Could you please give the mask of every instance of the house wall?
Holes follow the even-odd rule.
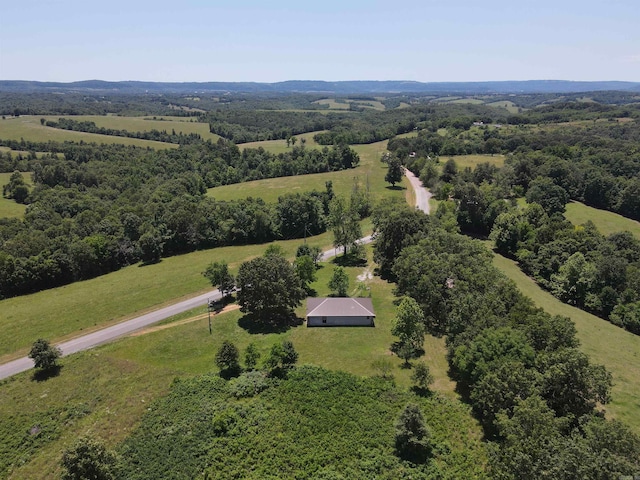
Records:
[[[345,316],[329,317],[309,316],[307,319],[307,327],[316,326],[374,326],[374,317],[358,316]],[[326,322],[323,322],[323,318],[326,318]]]

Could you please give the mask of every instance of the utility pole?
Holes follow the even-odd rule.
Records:
[[[208,313],[208,322],[210,336],[212,333],[211,314],[211,303],[210,299],[207,299]]]

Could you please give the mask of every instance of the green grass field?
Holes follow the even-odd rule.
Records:
[[[536,305],[553,315],[561,315],[571,318],[576,326],[582,350],[589,355],[593,363],[602,364],[612,373],[614,384],[612,391],[613,402],[606,406],[607,417],[620,419],[628,424],[636,433],[640,435],[640,336],[635,335],[604,320],[574,307],[565,304],[540,287],[520,270],[515,262],[499,255],[495,255],[493,264],[514,281],[522,292],[533,300]]]
[[[625,217],[615,213],[604,210],[594,208],[581,203],[572,201],[566,205],[566,211],[565,216],[570,222],[577,225],[585,223],[590,220],[594,223],[600,232],[605,235],[627,230],[640,239],[640,222]]]
[[[204,250],[163,259],[160,263],[146,266],[133,265],[100,277],[29,295],[0,300],[0,328],[4,332],[0,337],[0,363],[25,354],[32,343],[40,337],[58,341],[129,318],[165,304],[174,303],[176,299],[203,291],[210,287],[201,273],[210,262],[225,260],[234,271],[241,262],[262,254],[267,245],[247,245]],[[308,239],[311,244],[329,248],[333,240],[332,233],[327,233]],[[288,255],[293,256],[302,239],[278,242],[284,248]],[[363,230],[370,228],[365,223]]]
[[[119,144],[140,146],[145,148],[148,147],[155,149],[170,148],[177,148],[178,145],[161,142],[122,137],[104,135],[70,131],[52,128],[41,125],[40,120],[41,116],[23,116],[16,118],[12,118],[0,119],[0,139],[17,140],[23,139],[27,141],[39,142],[56,141],[60,142],[69,141],[79,142],[82,141],[90,143],[92,142],[100,144]]]
[[[355,106],[362,107],[366,109],[372,109],[382,111],[387,108],[378,100],[357,100],[345,99],[344,102],[339,102],[332,98],[328,98],[315,101],[313,103],[321,105],[327,105],[330,110],[349,110],[351,104],[354,104]]]
[[[498,101],[494,102],[486,103],[487,106],[495,107],[504,108],[513,114],[516,114],[520,112],[520,108],[511,101]]]
[[[273,140],[250,142],[238,145],[239,148],[243,150],[247,148],[260,148],[260,147],[269,152],[275,154],[283,153],[291,149],[291,147],[287,147],[286,140],[282,139],[283,140]],[[303,137],[306,141],[305,148],[322,148],[322,146],[316,143],[313,138],[317,133],[321,133],[321,131],[314,132],[310,132],[294,136],[299,140],[295,144],[299,146],[301,145],[300,141]]]
[[[364,282],[371,293],[377,316],[375,328],[355,327],[309,329],[301,325],[279,334],[251,334],[237,324],[242,315],[238,310],[213,317],[213,334],[209,335],[206,318],[137,336],[131,336],[116,342],[62,359],[63,368],[59,376],[43,382],[31,381],[31,372],[26,372],[0,383],[0,434],[6,447],[22,466],[15,471],[11,478],[49,479],[52,473],[58,474],[60,452],[83,434],[97,436],[113,447],[122,441],[138,423],[153,399],[165,394],[174,378],[199,374],[214,370],[215,354],[223,340],[231,340],[243,351],[250,342],[256,343],[262,355],[266,355],[271,345],[284,339],[291,339],[300,355],[299,364],[315,364],[360,375],[372,375],[376,373],[371,364],[377,358],[386,358],[391,362],[393,375],[400,386],[409,386],[410,371],[400,367],[402,362],[388,351],[393,338],[390,333],[391,322],[395,314],[393,285],[375,277]],[[435,378],[434,389],[455,401],[454,384],[448,379],[444,340],[426,337],[424,360],[428,363]],[[318,272],[318,280],[312,286],[321,295],[328,294],[327,283],[332,273],[333,263],[326,263]],[[358,287],[356,277],[372,267],[347,267],[352,292]],[[43,433],[32,440],[23,437],[35,424]],[[178,316],[177,320],[204,313],[204,308]],[[482,430],[474,423],[475,429],[469,433],[479,438]],[[304,305],[297,310],[299,315],[304,315]]]
[[[24,214],[27,205],[20,204],[11,199],[4,198],[3,196],[0,196],[0,218],[10,217],[9,218],[19,217],[21,218]],[[0,192],[2,186],[8,184],[12,173],[0,173]],[[30,173],[24,173],[23,176],[28,184],[30,184]]]
[[[209,132],[209,123],[200,123],[189,117],[179,117],[161,116],[153,117],[149,116],[143,117],[131,117],[111,115],[102,116],[98,115],[83,115],[75,116],[60,115],[56,116],[51,116],[37,117],[49,120],[56,121],[60,118],[66,118],[78,121],[89,121],[93,122],[100,127],[122,130],[126,130],[130,132],[143,132],[153,130],[161,131],[165,130],[170,133],[173,129],[178,133],[188,134],[193,133],[200,134],[204,140],[209,140],[216,141],[221,137],[215,134]]]
[[[493,155],[487,154],[471,154],[469,155],[464,155],[444,156],[440,157],[440,163],[443,164],[450,158],[454,159],[459,170],[469,167],[473,170],[479,163],[489,163],[500,167],[504,165],[505,156],[498,154]]]
[[[387,141],[365,145],[358,145],[352,146],[360,156],[360,163],[357,168],[340,171],[261,180],[212,188],[208,190],[207,195],[219,200],[235,200],[250,197],[261,197],[267,202],[276,202],[278,197],[287,193],[304,192],[314,190],[324,191],[326,181],[332,181],[334,190],[338,195],[349,195],[354,183],[354,177],[358,177],[360,184],[364,188],[368,181],[372,199],[374,203],[388,197],[401,194],[402,190],[391,190],[383,180],[388,167],[379,160],[386,147]],[[257,142],[251,145],[257,145],[281,141],[270,141],[268,142]],[[402,188],[406,188],[409,184],[403,179]]]

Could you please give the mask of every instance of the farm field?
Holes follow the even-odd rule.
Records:
[[[0,138],[10,140],[22,140],[36,142],[58,141],[59,142],[69,141],[104,144],[117,144],[132,145],[146,148],[147,147],[155,149],[170,148],[177,148],[179,145],[154,141],[123,137],[119,137],[88,133],[63,130],[44,126],[40,124],[40,120],[41,116],[23,116],[15,118],[0,119]]]
[[[487,106],[502,108],[504,108],[510,112],[510,113],[515,114],[520,113],[520,108],[511,101],[498,101],[494,102],[486,103]]]
[[[7,199],[0,195],[0,218],[18,218],[23,216],[26,209],[26,205],[17,203],[12,199]],[[2,186],[8,184],[12,173],[0,173],[0,191]],[[23,173],[23,176],[26,182],[30,185],[30,173]]]
[[[378,100],[358,100],[346,99],[340,102],[333,98],[326,98],[328,99],[323,99],[312,102],[321,105],[328,105],[330,110],[350,110],[350,103],[358,107],[363,107],[367,109],[372,109],[382,111],[387,108]]]
[[[242,150],[249,148],[262,148],[266,151],[275,154],[283,153],[292,148],[286,146],[286,140],[282,139],[280,140],[271,140],[252,142],[238,144],[238,147]],[[313,138],[318,133],[322,133],[322,131],[317,131],[315,132],[310,132],[294,136],[298,139],[296,145],[301,146],[300,139],[304,138],[306,141],[305,148],[322,148],[322,146],[316,143]]]
[[[31,382],[31,372],[26,372],[1,383],[0,410],[9,414],[0,418],[0,431],[12,456],[23,466],[16,470],[12,478],[48,478],[46,472],[55,472],[58,467],[60,452],[74,441],[77,436],[88,433],[103,439],[109,446],[115,446],[125,438],[138,423],[152,400],[166,393],[175,377],[197,375],[215,370],[214,356],[223,340],[231,340],[242,352],[250,342],[254,342],[264,357],[273,343],[288,339],[292,341],[300,355],[299,364],[313,364],[366,376],[377,373],[370,364],[379,357],[390,360],[397,384],[404,388],[409,385],[410,370],[400,368],[401,361],[387,351],[393,339],[390,333],[390,323],[394,315],[392,284],[374,277],[364,281],[372,296],[377,315],[376,328],[344,327],[339,329],[295,327],[283,333],[251,334],[238,324],[242,314],[237,310],[212,317],[213,334],[209,336],[206,315],[197,320],[141,335],[134,335],[113,343],[63,359],[61,375],[44,382]],[[452,382],[448,379],[444,340],[426,337],[424,358],[436,380],[433,388],[457,403]],[[311,285],[322,295],[328,294],[326,286],[334,265],[327,263],[318,272],[318,281]],[[347,267],[352,293],[357,284],[356,277],[366,272],[367,267]],[[39,424],[43,434],[34,442],[23,442],[24,434],[35,424]],[[173,320],[182,320],[204,313],[204,309],[180,315]],[[482,430],[470,419],[472,437],[479,438]],[[34,406],[28,411],[20,407],[28,404]],[[300,315],[305,314],[303,305],[297,310]]]
[[[126,130],[130,132],[141,132],[155,130],[161,131],[165,130],[170,133],[172,129],[179,133],[187,134],[194,133],[200,134],[204,140],[208,140],[217,141],[221,136],[214,134],[209,131],[209,124],[198,122],[192,117],[177,117],[161,116],[153,117],[149,116],[141,117],[131,117],[112,115],[79,115],[75,116],[63,115],[53,115],[40,117],[51,121],[56,121],[60,118],[65,118],[77,121],[88,121],[93,122],[99,127],[122,130]]]
[[[506,156],[499,154],[492,155],[488,154],[472,154],[468,155],[440,156],[440,163],[443,164],[450,158],[454,159],[459,170],[461,170],[467,167],[474,169],[479,164],[488,162],[499,167],[503,166]]]
[[[396,195],[399,190],[391,190],[383,180],[388,167],[380,161],[381,155],[386,149],[387,141],[365,145],[353,145],[352,147],[360,156],[360,165],[354,169],[323,173],[261,180],[212,188],[208,190],[207,195],[219,200],[235,200],[250,197],[261,197],[267,202],[275,202],[279,196],[289,193],[303,192],[313,190],[324,191],[326,181],[332,181],[334,190],[339,195],[349,195],[354,183],[354,177],[358,178],[362,188],[365,188],[368,181],[373,203],[383,198]],[[267,142],[255,142],[254,145],[282,141],[271,141]],[[408,185],[404,179],[402,184],[404,189]]]
[[[571,318],[576,326],[582,350],[589,355],[593,363],[602,364],[612,373],[614,385],[612,391],[613,402],[606,406],[607,417],[620,419],[628,424],[636,433],[640,434],[640,336],[635,335],[604,320],[560,301],[537,285],[534,281],[521,271],[515,262],[496,254],[494,258],[494,265],[514,281],[522,292],[533,300],[535,304],[553,315],[561,315]]]
[[[601,233],[606,235],[627,230],[640,239],[640,222],[625,217],[616,213],[591,207],[579,202],[572,201],[566,205],[566,210],[565,217],[572,223],[576,225],[584,224],[589,220],[593,222]]]

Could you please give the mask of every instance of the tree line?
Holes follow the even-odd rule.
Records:
[[[374,253],[384,275],[395,280],[397,294],[412,297],[422,310],[426,330],[434,335],[447,335],[448,361],[459,391],[471,405],[491,444],[490,466],[493,478],[614,478],[618,475],[634,475],[640,467],[640,439],[621,423],[604,419],[600,408],[610,401],[611,375],[601,366],[592,364],[586,355],[579,350],[575,327],[568,318],[550,315],[537,307],[509,280],[491,264],[491,253],[479,242],[456,233],[454,227],[441,217],[430,218],[400,205],[378,207],[373,216],[376,239]]]
[[[170,134],[165,130],[160,131],[156,129],[146,131],[130,132],[126,130],[99,127],[92,121],[79,121],[67,118],[59,118],[57,122],[50,120],[46,121],[41,118],[41,123],[49,127],[67,130],[123,137],[133,138],[179,144],[199,143],[203,140],[199,133],[191,133],[185,134],[181,132],[176,133],[174,128]]]
[[[236,201],[218,201],[205,195],[208,186],[275,175],[309,173],[355,167],[360,159],[352,149],[338,146],[321,150],[308,150],[298,146],[285,154],[273,155],[261,149],[241,152],[232,143],[220,142],[183,146],[173,151],[158,151],[114,145],[57,144],[64,158],[50,154],[26,160],[28,168],[33,171],[33,187],[27,197],[28,206],[24,218],[0,218],[0,296],[5,297],[28,293],[103,274],[139,261],[154,262],[162,257],[212,247],[253,243],[315,235],[326,230],[330,203],[334,193],[330,183],[321,191],[283,195],[274,205],[252,198]],[[354,196],[367,212],[368,192],[354,185]]]

